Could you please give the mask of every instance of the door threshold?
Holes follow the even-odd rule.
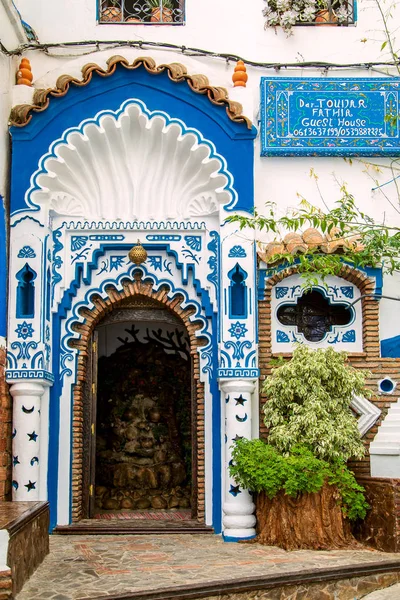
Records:
[[[63,535],[147,535],[176,534],[214,534],[213,528],[195,520],[188,520],[176,521],[166,520],[162,521],[148,520],[124,520],[112,519],[106,521],[101,519],[82,519],[81,521],[69,525],[61,526],[57,526],[53,531],[54,534]]]

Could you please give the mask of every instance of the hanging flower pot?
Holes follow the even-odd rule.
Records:
[[[335,14],[331,11],[329,10],[321,10],[316,13],[315,23],[318,25],[333,26],[337,26],[337,18]]]
[[[112,5],[106,7],[102,9],[101,14],[100,22],[104,23],[107,22],[123,22],[122,16],[122,12],[121,8],[116,1],[109,3]]]
[[[151,10],[151,14],[150,21],[154,23],[173,23],[173,6],[170,0],[152,0],[147,0],[147,5]]]

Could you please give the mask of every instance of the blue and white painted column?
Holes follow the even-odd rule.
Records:
[[[229,467],[232,461],[232,447],[235,441],[242,438],[252,439],[251,424],[251,409],[252,395],[255,389],[255,382],[250,380],[233,379],[219,382],[225,397],[225,483],[223,507],[224,540],[229,541],[236,541],[240,539],[249,539],[255,536],[255,527],[256,519],[254,515],[255,506],[249,491],[239,486],[229,474]]]
[[[40,499],[40,425],[40,416],[41,398],[45,390],[46,382],[25,380],[11,385],[10,390],[13,400],[12,466],[12,500],[17,501],[36,501]]]
[[[232,459],[232,447],[235,441],[241,438],[253,439],[255,432],[252,428],[253,397],[259,373],[257,362],[257,313],[256,300],[254,231],[238,229],[237,224],[225,222],[223,226],[221,256],[222,302],[220,318],[221,334],[218,377],[222,396],[221,401],[224,408],[225,430],[223,489],[223,533],[225,541],[236,541],[254,537],[256,519],[254,515],[255,508],[250,492],[237,484],[229,474],[229,469]],[[254,415],[258,414],[255,407],[254,401]]]

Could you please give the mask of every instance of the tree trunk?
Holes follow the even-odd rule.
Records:
[[[349,523],[344,519],[340,503],[340,496],[336,487],[325,484],[319,492],[301,494],[298,498],[293,498],[281,492],[273,499],[269,499],[263,491],[257,496],[257,529],[258,535],[256,541],[265,545],[278,546],[286,550],[307,549],[334,549],[347,547],[355,547],[359,545],[351,534]]]

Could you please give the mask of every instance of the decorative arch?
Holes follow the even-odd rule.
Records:
[[[181,320],[187,331],[193,364],[194,409],[193,413],[195,424],[195,442],[197,446],[197,519],[203,522],[205,517],[205,464],[204,447],[205,441],[204,418],[204,385],[200,380],[199,349],[205,340],[195,334],[204,325],[193,316],[197,311],[194,306],[182,306],[184,299],[180,292],[169,298],[167,285],[155,291],[152,281],[143,281],[139,272],[131,280],[125,279],[119,292],[113,285],[107,285],[105,297],[101,297],[97,291],[89,296],[95,308],[80,308],[79,312],[84,321],[73,321],[70,328],[80,335],[68,343],[77,351],[77,375],[73,393],[72,442],[72,522],[78,522],[84,515],[85,491],[83,481],[85,477],[84,444],[84,430],[88,416],[85,403],[85,387],[87,378],[88,362],[92,334],[97,325],[114,309],[123,307],[127,302],[137,299],[152,301],[162,305]]]
[[[213,143],[203,138],[199,131],[186,127],[183,121],[173,118],[163,111],[149,111],[143,102],[131,99],[124,102],[117,111],[107,110],[101,111],[92,118],[85,119],[78,126],[67,129],[61,138],[55,140],[40,161],[39,167],[32,177],[32,184],[26,195],[26,202],[31,209],[50,211],[50,215],[118,220],[123,213],[133,220],[179,219],[218,214],[220,205],[232,203],[237,197],[233,187],[233,176],[227,171],[225,159],[218,154]]]

